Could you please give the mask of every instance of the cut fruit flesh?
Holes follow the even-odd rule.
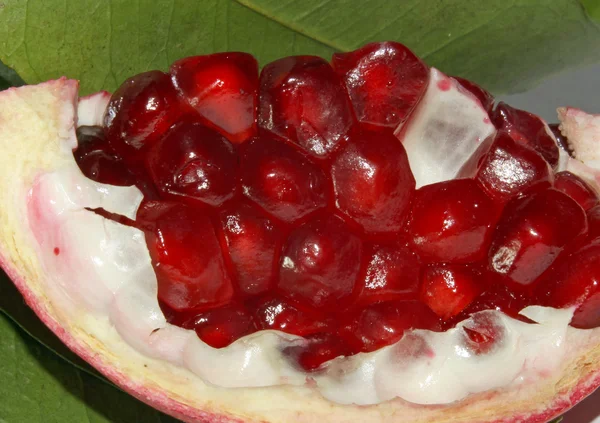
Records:
[[[353,408],[344,416],[340,410],[340,414],[335,416],[334,418],[339,418],[340,421],[354,421],[351,419],[356,419],[355,421],[366,421],[370,420],[379,421],[386,421],[387,416],[392,419],[392,415],[398,412],[403,412],[407,417],[406,421],[410,421],[411,417],[415,421],[429,421],[425,419],[436,419],[433,421],[445,421],[444,419],[454,418],[452,416],[456,409],[454,406],[444,407],[443,411],[435,410],[429,411],[422,409],[415,411],[411,416],[411,412],[405,409],[405,407],[395,403],[390,405],[390,403],[383,403],[370,410],[362,411],[359,413],[365,413],[359,416],[357,409]],[[176,363],[179,358],[170,356],[173,352],[173,348],[167,348],[166,344],[161,346],[161,342],[169,343],[169,340],[177,339],[181,348],[183,348],[184,342],[187,335],[183,335],[183,332],[172,326],[168,326],[168,330],[163,331],[162,329],[157,332],[158,336],[154,336],[154,340],[148,344],[143,344],[141,345],[135,344],[140,342],[140,340],[133,340],[129,339],[130,344],[135,345],[137,350],[145,353],[145,355],[149,362],[153,360],[149,357],[153,356],[158,359],[158,363],[164,363],[164,360],[174,359]],[[114,305],[108,305],[107,300],[103,300],[100,298],[92,305],[98,309],[96,310],[103,310],[103,307],[110,306],[110,314],[121,324],[117,326],[117,330],[121,336],[127,340],[139,328],[132,328],[131,325],[145,325],[143,321],[136,323],[134,319],[127,319],[127,313],[132,311],[127,309],[127,302],[121,298],[115,301]],[[405,336],[404,341],[399,343],[398,346],[393,349],[393,351],[413,351],[408,355],[415,354],[419,351],[423,351],[427,352],[428,350],[421,341],[418,341],[418,336],[416,339],[416,343],[410,344],[411,336]],[[315,405],[313,412],[313,414],[307,414],[306,421],[312,421],[312,419],[318,419],[318,414],[322,408],[320,408],[319,404],[323,407],[329,407],[324,404],[328,404],[326,401],[321,399],[314,392],[309,395],[310,399],[304,404],[304,407],[308,406]],[[470,401],[475,401],[479,397],[476,395],[472,395],[467,401],[468,405],[472,406],[471,411],[475,414],[465,415],[465,421],[477,421],[480,412],[482,412],[479,407],[483,407],[484,411],[485,409],[486,400],[484,400],[477,402],[478,406],[476,406]],[[499,409],[493,412],[501,418],[503,415],[501,409],[495,401],[501,399],[513,398],[509,395],[514,394],[515,388],[507,391],[500,390],[492,399],[487,399],[492,402],[487,405],[493,404],[492,407]],[[129,289],[116,287],[108,287],[108,292],[121,292],[125,298],[127,294],[134,298],[139,298],[139,293],[133,284]],[[127,210],[124,208],[113,207],[107,202],[98,202],[89,204],[106,208],[108,211],[112,211],[133,217],[131,210]],[[397,390],[390,386],[390,379],[381,382],[380,388],[383,393],[384,397],[393,393],[392,397],[398,394]],[[215,372],[212,373],[204,368],[192,368],[192,371],[197,374],[202,374],[203,378],[208,381],[214,381]],[[292,396],[300,389],[306,389],[298,387],[289,389],[281,387],[277,389],[281,389],[283,397],[288,399],[282,402],[291,406],[292,400],[287,397],[290,392]],[[273,395],[271,387],[264,392],[259,389],[258,390],[253,394],[247,394],[251,396],[256,395],[258,407],[260,409],[260,404],[264,404],[259,399],[268,392],[272,396],[277,396],[279,391],[274,394]],[[240,410],[239,405],[236,409],[233,398],[229,400],[223,401],[226,403],[223,408],[216,410],[218,414],[227,413],[227,409],[235,409]],[[523,412],[525,412],[527,416],[533,418],[528,421],[536,421],[537,418],[542,419],[553,414],[549,414],[543,415],[542,411],[537,413],[531,409]],[[285,417],[291,415],[283,414],[276,414],[278,413],[283,413],[281,410],[277,412],[271,413],[268,418],[274,421],[287,421],[292,417]],[[334,401],[347,402],[345,401],[354,402],[358,402],[365,401],[365,399],[360,400],[358,396],[348,395],[348,398],[335,398]],[[317,374],[316,376],[317,384],[326,392],[328,388],[327,385],[331,383],[331,379],[319,379]],[[580,342],[586,346],[581,347],[582,351],[591,347],[595,341],[592,336],[589,340],[586,336],[586,340],[580,339]],[[218,355],[224,355],[229,357],[227,360],[222,363],[230,363],[235,362],[234,353],[232,356],[232,350],[224,351]],[[40,179],[41,182],[39,186],[43,187],[52,186],[52,177],[45,177]],[[252,412],[257,412],[256,408],[250,411],[246,409],[240,417],[244,419],[249,420],[255,417],[252,417]],[[49,245],[57,239],[53,238],[47,239],[40,238],[37,242],[41,243],[40,245]],[[576,356],[564,355],[564,363],[561,362],[561,369],[563,365],[567,367],[572,364],[568,361]],[[69,247],[64,247],[60,249],[61,254],[55,257],[68,257]],[[419,401],[416,397],[412,396],[410,392],[404,393],[404,398],[414,401],[419,402]],[[125,371],[126,375],[126,379],[120,381],[123,383],[130,383],[129,379],[132,377],[133,372]],[[203,416],[200,414],[195,414],[191,412],[192,417],[200,421],[207,418],[206,414]],[[54,170],[54,163],[60,161],[65,162],[64,156],[63,158],[49,161],[52,165],[52,166],[46,170]],[[225,395],[222,390],[217,389],[213,398],[221,398],[221,395]],[[339,367],[332,363],[329,372],[329,377]],[[206,403],[201,402],[199,406],[198,403],[194,403],[193,408],[206,408]],[[556,412],[557,408],[554,409],[555,411],[547,411],[553,409],[551,406],[546,406],[542,408],[548,413]],[[90,199],[84,198],[78,207],[80,207],[84,204],[87,206]],[[153,321],[147,323],[154,324],[159,323],[163,325],[166,323],[160,319]],[[42,227],[46,228],[51,222],[40,220]],[[75,333],[80,334],[81,330],[75,330],[70,327],[68,332],[72,334]],[[128,351],[124,354],[129,357],[134,357],[135,353]],[[39,308],[39,304],[44,304],[44,301],[39,298],[35,303]],[[139,197],[137,200],[131,199],[129,205],[139,203]],[[174,338],[168,338],[168,334],[163,334],[170,331],[174,334]],[[81,293],[82,298],[89,299],[89,295],[84,292]],[[72,228],[72,235],[68,235],[71,232],[67,232],[68,236],[75,236],[76,228]],[[180,394],[181,391],[176,390],[179,394],[175,394],[181,398],[186,398],[186,396]],[[98,324],[96,317],[91,317],[93,324]],[[132,388],[141,395],[142,388]],[[39,230],[33,229],[38,236],[43,231],[38,229]],[[255,367],[254,372],[261,372],[261,367]],[[95,330],[87,327],[83,330],[92,332]],[[118,342],[122,342],[118,340],[116,342],[119,348],[125,348]],[[271,384],[267,377],[262,380],[268,384]],[[208,388],[203,388],[199,391],[203,392],[210,391]],[[40,192],[46,193],[45,189],[51,189],[49,188],[40,188]],[[37,276],[32,279],[41,280],[45,278]],[[41,216],[34,216],[30,219],[34,221]],[[579,389],[592,389],[587,384],[585,388],[581,388],[582,384]],[[439,399],[443,401],[444,396],[439,393]],[[162,382],[162,377],[169,378],[163,374],[158,380]],[[330,392],[333,392],[333,385],[329,385]],[[260,417],[260,410],[259,412],[259,417],[255,418],[260,419],[264,419],[268,417]],[[101,219],[99,216],[93,215],[95,219]],[[511,417],[507,417],[506,421],[512,421]],[[34,175],[30,175],[27,179],[31,180]],[[33,210],[40,210],[44,207],[39,207]],[[135,190],[130,189],[126,192],[134,192]],[[211,394],[210,393],[204,398],[210,398]],[[225,382],[224,386],[235,386],[233,385],[229,385]],[[33,253],[32,257],[37,255],[40,253]],[[28,172],[35,173],[31,168]],[[11,275],[16,277],[14,270]],[[466,392],[472,392],[468,389],[474,389],[469,387]],[[32,146],[32,151],[36,151],[34,146]],[[67,316],[67,321],[73,317]],[[349,363],[356,363],[356,359],[355,361],[349,361]],[[545,404],[544,400],[540,400],[542,404]],[[276,420],[279,416],[283,420]],[[148,385],[147,383],[143,383],[144,387]],[[84,334],[82,339],[87,339]],[[289,410],[295,410],[292,406]],[[40,165],[41,170],[45,168]],[[245,341],[247,342],[252,338],[249,338]],[[556,373],[559,374],[560,370],[557,370]],[[458,413],[464,412],[465,410],[459,411]],[[506,410],[507,413],[510,413],[510,410]],[[42,195],[38,197],[44,198],[44,196]],[[308,387],[308,392],[312,392]],[[217,402],[217,404],[221,404],[223,402]],[[101,364],[96,363],[97,365],[102,366]],[[192,376],[193,378],[197,378],[197,376]],[[71,238],[68,243],[72,242]],[[38,262],[38,264],[38,270],[40,267]],[[62,273],[58,273],[59,277]],[[144,291],[140,288],[140,292]],[[61,324],[65,324],[61,320]],[[294,380],[292,376],[290,380]],[[457,406],[459,410],[461,406]],[[156,295],[153,299],[156,300]],[[474,392],[477,392],[476,387]],[[360,272],[356,271],[358,275]],[[421,346],[417,348],[418,345],[422,345]],[[243,415],[247,413],[250,415]],[[31,145],[31,141],[30,143],[27,145]],[[73,164],[71,159],[71,165]],[[49,178],[50,182],[47,182]],[[106,200],[110,202],[110,199]],[[51,237],[51,234],[47,236]],[[357,254],[360,256],[363,254]],[[578,336],[577,334],[572,336]],[[578,344],[575,341],[574,344]],[[149,348],[146,351],[145,348]],[[213,352],[209,353],[213,355]],[[108,365],[113,367],[114,365]],[[219,369],[223,371],[223,368]],[[177,371],[173,372],[177,374]],[[569,395],[566,392],[565,395]],[[329,421],[335,421],[334,419]],[[527,389],[524,390],[528,392]],[[82,213],[83,209],[81,209]],[[34,241],[33,245],[35,245]]]

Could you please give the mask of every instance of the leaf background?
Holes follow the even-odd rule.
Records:
[[[545,76],[574,67],[600,61],[600,0],[301,0],[0,0],[0,89],[65,76],[80,79],[82,95],[102,89],[113,91],[126,77],[150,69],[167,69],[170,62],[185,56],[228,50],[246,51],[255,55],[262,64],[286,55],[311,54],[329,58],[334,52],[351,50],[371,41],[396,40],[405,43],[432,65],[449,74],[467,77],[498,93],[521,91]],[[172,418],[160,414],[119,390],[67,349],[26,307],[20,295],[4,275],[0,276],[0,325],[0,423],[73,422],[174,422]]]

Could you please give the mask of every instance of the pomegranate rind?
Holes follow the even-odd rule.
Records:
[[[124,341],[114,330],[104,316],[91,313],[69,314],[51,301],[44,287],[47,280],[25,212],[29,193],[38,174],[76,165],[69,150],[75,147],[75,130],[78,82],[63,78],[34,86],[10,89],[0,93],[0,150],[4,153],[0,157],[0,197],[4,205],[0,220],[0,264],[23,295],[26,302],[46,325],[71,349],[117,385],[139,399],[160,410],[188,422],[347,422],[396,422],[483,423],[544,422],[562,413],[590,394],[600,383],[600,347],[597,336],[590,337],[594,342],[578,350],[569,350],[561,367],[555,374],[545,376],[535,383],[473,395],[463,401],[443,406],[422,406],[396,400],[365,407],[339,405],[326,400],[308,385],[300,387],[287,386],[228,389],[211,386],[189,371],[170,363],[144,356]],[[93,335],[85,328],[94,325]]]

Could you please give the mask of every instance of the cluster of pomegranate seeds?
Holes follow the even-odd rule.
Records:
[[[439,89],[448,92],[454,84],[489,116],[498,133],[482,142],[455,178],[418,188],[404,147],[394,133],[407,119],[428,88],[429,68],[404,46],[389,42],[370,44],[354,52],[334,55],[332,64],[313,56],[288,57],[266,65],[260,73],[255,58],[239,52],[186,58],[173,63],[169,73],[149,71],[129,79],[111,96],[103,128],[79,128],[75,158],[84,174],[95,181],[118,185],[136,184],[145,195],[135,225],[144,230],[158,282],[158,300],[169,322],[195,331],[208,344],[218,349],[256,331],[271,329],[302,336],[306,341],[284,351],[306,370],[318,369],[324,362],[338,356],[371,351],[398,342],[409,329],[447,330],[477,311],[498,310],[527,322],[518,312],[530,304],[577,308],[571,325],[582,328],[600,326],[600,206],[596,192],[576,174],[557,171],[559,150],[568,144],[536,116],[495,101],[487,91],[464,79],[444,79]],[[502,337],[503,329],[491,314],[480,313],[463,330],[464,347],[475,354],[486,354]]]

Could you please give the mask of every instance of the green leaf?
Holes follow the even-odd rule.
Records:
[[[339,50],[352,50],[368,42],[380,40],[397,40],[410,47],[430,64],[449,74],[462,76],[475,81],[497,93],[524,90],[543,77],[572,66],[600,62],[600,28],[591,22],[577,0],[485,0],[454,0],[450,1],[428,0],[393,1],[383,0],[364,1],[324,0],[305,0],[301,2],[287,2],[282,6],[281,0],[239,0],[245,5],[261,14],[322,42]],[[584,0],[592,4],[598,6],[598,0]]]
[[[138,422],[161,423],[173,423],[177,420],[158,412],[110,385],[105,383],[70,365],[30,338],[2,314],[0,315],[0,376],[0,422],[15,423],[104,423],[123,423]]]
[[[448,73],[470,78],[497,92],[522,90],[544,76],[570,67],[600,61],[600,28],[590,20],[579,0],[449,0],[409,0],[399,1],[377,0],[307,0],[299,1],[265,0],[136,0],[13,0],[4,2],[0,12],[0,59],[13,68],[27,81],[32,83],[64,75],[81,80],[82,93],[87,93],[101,89],[114,90],[126,77],[148,69],[167,69],[171,62],[184,56],[227,50],[247,51],[257,56],[262,63],[290,54],[313,54],[328,57],[336,50],[349,50],[373,40],[396,40],[407,44],[430,63]],[[596,10],[597,0],[582,0],[590,10]]]
[[[581,3],[588,14],[592,19],[599,23],[600,23],[600,0],[580,0]]]
[[[94,369],[69,349],[41,322],[30,308],[26,305],[22,296],[9,279],[4,272],[0,270],[0,310],[24,331],[43,345],[79,369],[110,384],[111,383],[107,380]]]

